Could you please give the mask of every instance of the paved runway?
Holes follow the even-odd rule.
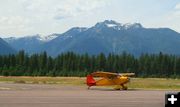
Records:
[[[119,91],[115,91],[110,89],[100,88],[96,87],[89,90],[87,90],[85,86],[69,86],[53,85],[49,85],[27,84],[14,84],[0,83],[0,107],[164,107],[164,95],[167,91],[153,91],[137,90]]]

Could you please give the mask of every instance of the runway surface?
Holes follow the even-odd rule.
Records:
[[[0,107],[164,107],[164,99],[165,93],[170,91],[144,90],[138,90],[133,89],[126,91],[116,91],[111,89],[101,88],[96,87],[89,90],[84,86],[66,86],[56,85],[24,84],[16,84],[0,83]]]

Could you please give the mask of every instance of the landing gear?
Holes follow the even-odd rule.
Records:
[[[121,88],[121,86],[119,85],[114,88],[116,90],[120,90]]]
[[[125,84],[121,85],[123,90],[127,90],[129,88],[126,86],[123,85]]]
[[[123,84],[124,85],[119,85],[114,88],[116,90],[122,90],[120,89],[124,90],[127,90],[129,88]]]
[[[88,86],[87,90],[88,89],[89,90],[91,86]]]

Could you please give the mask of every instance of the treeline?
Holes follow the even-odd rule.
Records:
[[[58,55],[60,56],[54,57],[48,56],[46,52],[44,52],[40,54],[36,54],[30,55],[30,56],[23,51],[20,51],[18,54],[14,55],[15,54],[9,55],[1,55],[0,58],[0,75],[5,76],[85,76],[90,73],[96,71],[105,71],[122,73],[123,72],[132,72],[136,73],[136,76],[141,77],[164,77],[168,78],[171,77],[176,78],[180,78],[180,58],[179,56],[169,55],[161,53],[157,54],[144,54],[139,57],[135,57],[132,55],[125,53],[120,54],[118,55],[114,54],[110,54],[106,56],[102,53],[98,55],[78,54],[72,53],[74,52],[69,52]]]

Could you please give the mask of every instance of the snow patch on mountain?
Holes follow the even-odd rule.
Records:
[[[42,35],[37,38],[39,40],[43,42],[48,42],[56,38],[57,36],[58,38],[58,34],[51,34],[53,35],[43,36]]]
[[[142,28],[142,25],[139,23],[132,23],[134,24],[129,23],[123,24],[116,22],[112,20],[105,20],[104,22],[100,22],[95,25],[96,28],[100,28],[101,29],[103,27],[113,28],[113,29],[118,30],[122,30],[125,29],[123,30],[133,29]]]
[[[127,23],[123,25],[124,30],[125,29],[136,28],[142,28],[142,25],[140,23],[136,23],[130,24],[132,23]]]
[[[3,38],[5,41],[10,42],[18,40],[37,40],[43,42],[48,42],[56,38],[56,36],[57,38],[59,34],[53,34],[45,36],[38,34],[34,35],[33,35],[21,37],[15,37]]]
[[[109,27],[114,27],[118,25],[115,24],[105,24]]]

